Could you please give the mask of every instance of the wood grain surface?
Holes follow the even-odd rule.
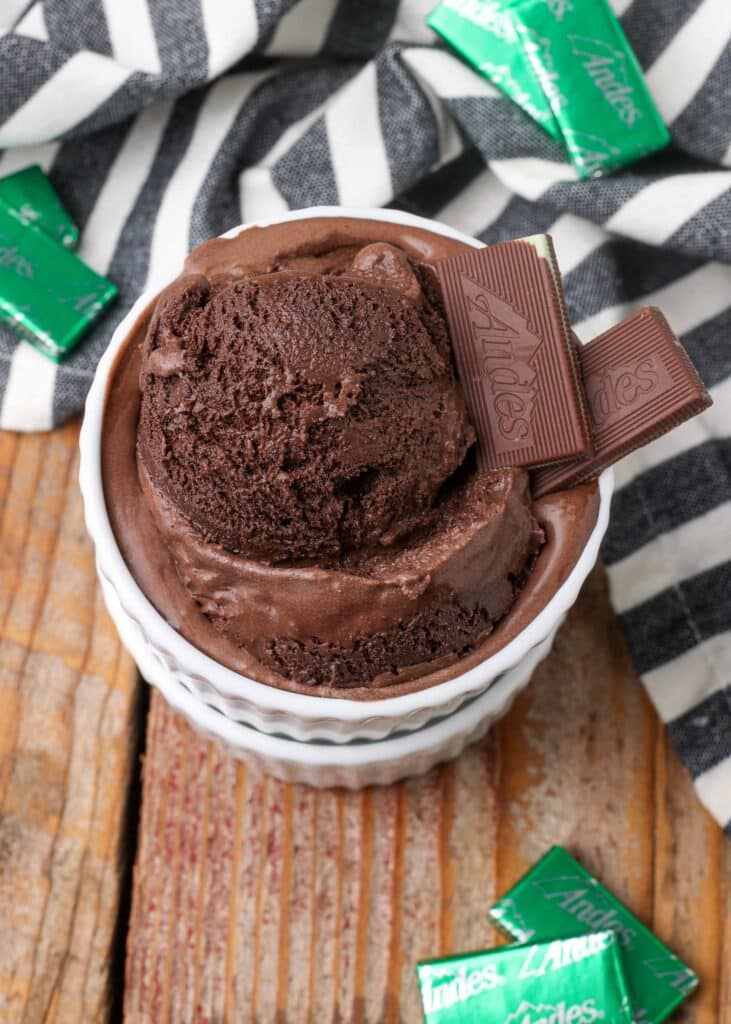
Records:
[[[131,1024],[154,1022],[317,1024],[422,1020],[413,967],[418,958],[489,946],[498,938],[486,919],[487,908],[554,842],[567,846],[699,973],[702,987],[675,1019],[698,1024],[731,1024],[731,855],[720,831],[701,807],[635,675],[607,599],[605,576],[600,568],[591,577],[549,657],[513,710],[486,739],[450,764],[398,785],[361,792],[319,791],[258,777],[202,740],[155,695],[148,724],[141,827],[128,941],[126,1019]]]
[[[77,479],[77,425],[53,433],[21,436],[0,431],[0,1023],[9,1024],[97,1022],[108,1018],[120,981],[111,974],[117,920],[128,849],[124,820],[137,748],[139,683],[132,661],[124,651],[103,608],[95,577],[91,547],[85,533]]]
[[[416,958],[489,945],[495,941],[485,910],[553,841],[567,845],[701,973],[702,988],[676,1019],[695,1024],[731,1024],[731,846],[701,808],[633,672],[607,600],[603,573],[596,571],[546,663],[508,717],[483,741],[455,762],[401,785],[358,793],[320,792],[256,777],[202,741],[156,697],[148,719],[143,803],[131,919],[126,916],[137,747],[143,690],[102,606],[77,488],[76,425],[48,435],[0,435],[0,1024],[81,1023],[120,1019],[119,939],[127,936],[126,1020],[132,1024],[408,1022],[421,1020],[413,971]]]

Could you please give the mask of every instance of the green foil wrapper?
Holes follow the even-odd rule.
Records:
[[[427,17],[427,23],[439,34],[465,59],[503,91],[550,134],[557,139],[562,139],[561,129],[554,115],[549,99],[534,72],[512,13],[499,0],[446,0]]]
[[[553,136],[562,139],[580,178],[589,178],[610,172],[664,147],[671,139],[645,84],[641,69],[615,15],[605,0],[445,0],[426,20],[460,53],[524,109]],[[552,118],[545,113],[548,104]]]
[[[76,249],[80,235],[78,229],[61,202],[55,190],[39,165],[33,165],[9,176],[0,179],[0,204],[12,215],[26,223],[30,222],[45,232],[58,243],[69,249]]]
[[[97,274],[73,254],[54,242],[43,232],[11,215],[4,207],[0,206],[0,319],[54,361],[59,362],[72,350],[92,324],[117,295],[117,288],[113,283]]]
[[[632,1019],[628,991],[618,952],[618,943],[613,932],[604,932],[529,945],[513,946],[418,963],[417,972],[426,1024],[585,1024],[630,1024]]]
[[[553,847],[489,912],[492,920],[500,929],[519,942],[544,940],[583,933],[588,934],[599,929],[611,929],[616,934],[633,1005],[633,1019],[644,1024],[658,1024],[669,1016],[698,984],[698,977],[672,953],[624,906],[585,869],[561,847]]]

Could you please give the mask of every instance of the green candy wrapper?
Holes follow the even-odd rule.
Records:
[[[0,204],[0,319],[54,361],[59,362],[72,350],[94,321],[117,295],[117,288],[113,283],[98,275],[74,255],[55,243],[43,232],[13,216]]]
[[[69,249],[75,249],[79,239],[79,231],[68,213],[63,206],[55,190],[39,165],[33,165],[0,180],[0,204],[12,215],[18,218],[24,223],[30,222],[45,232],[55,241]]]
[[[489,912],[494,924],[519,942],[591,933],[597,929],[612,929],[617,936],[633,1006],[634,1021],[644,1024],[658,1024],[669,1016],[698,984],[698,977],[673,954],[625,907],[584,868],[561,847],[553,847]]]
[[[426,1024],[622,1024],[629,1024],[632,1020],[628,992],[619,957],[617,939],[611,931],[531,945],[516,946],[422,962],[416,966]]]
[[[512,13],[496,0],[446,0],[427,17],[427,23],[438,33],[466,60],[501,89],[531,117],[556,139],[562,139],[561,128],[556,120],[548,97],[533,70]]]
[[[505,92],[553,136],[562,139],[581,179],[608,173],[664,147],[671,139],[645,84],[642,72],[618,21],[605,0],[446,0],[426,19],[456,50]]]

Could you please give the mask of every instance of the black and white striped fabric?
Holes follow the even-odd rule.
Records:
[[[639,672],[708,808],[731,834],[731,72],[731,0],[612,0],[675,143],[672,149],[605,180],[577,182],[560,148],[483,79],[438,45],[423,21],[434,0],[68,0],[3,0],[0,17],[0,176],[35,162],[45,167],[82,231],[81,257],[120,286],[119,304],[61,368],[3,330],[0,334],[0,424],[12,430],[46,430],[80,411],[95,365],[115,325],[142,289],[192,246],[239,223],[314,204],[394,205],[441,220],[490,242],[541,231],[553,234],[577,333],[586,341],[642,303],[662,306],[715,397],[710,411],[621,463],[611,528],[604,549],[612,591]]]

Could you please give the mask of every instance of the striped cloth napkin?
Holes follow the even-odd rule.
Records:
[[[57,367],[3,329],[0,334],[0,424],[9,429],[45,430],[79,412],[99,356],[119,319],[146,285],[198,243],[235,225],[311,204],[390,205],[438,218],[489,243],[545,230],[555,238],[576,333],[586,341],[643,303],[663,307],[716,400],[708,412],[621,463],[611,526],[604,548],[613,598],[640,674],[706,805],[731,835],[731,159],[731,0],[612,0],[673,138],[673,148],[606,179],[577,183],[560,147],[483,79],[442,48],[423,22],[433,0],[123,0],[4,0],[0,16],[0,176],[34,162],[44,166],[82,231],[80,256],[120,286],[120,302],[64,365]]]

